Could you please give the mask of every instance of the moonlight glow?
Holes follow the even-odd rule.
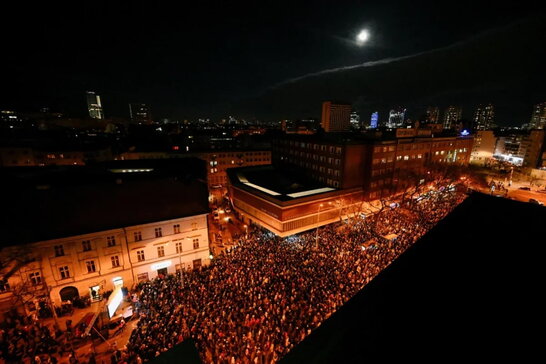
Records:
[[[369,34],[368,30],[364,29],[365,30],[361,30],[359,34],[357,36],[357,43],[360,45],[364,44],[369,38]]]

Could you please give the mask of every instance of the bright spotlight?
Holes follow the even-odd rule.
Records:
[[[370,34],[369,34],[368,30],[364,29],[365,30],[361,30],[359,34],[357,36],[357,41],[359,45],[361,45],[365,43],[369,38]]]

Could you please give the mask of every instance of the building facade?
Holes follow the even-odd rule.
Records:
[[[229,168],[271,164],[271,151],[267,150],[246,151],[240,150],[226,150],[222,151],[214,151],[197,153],[197,157],[205,161],[207,168],[207,182],[209,190],[209,202],[221,201],[221,199],[228,191],[228,180],[226,172]]]
[[[546,129],[546,102],[543,102],[538,104],[534,106],[533,111],[529,125],[530,130],[531,129]]]
[[[426,163],[450,163],[464,165],[469,163],[473,142],[473,136],[432,137],[431,130],[411,129],[399,129],[399,136],[380,140],[343,140],[343,138],[297,137],[288,136],[272,141],[273,163],[280,166],[296,166],[313,179],[330,187],[342,189],[359,187],[364,189],[364,197],[372,199],[388,196],[404,188],[409,175],[423,173]]]
[[[334,103],[330,101],[327,101],[322,103],[322,112],[321,125],[323,129],[327,132],[344,132],[350,130],[351,120],[351,105],[345,104],[340,104]]]
[[[451,129],[456,127],[456,126],[462,118],[462,109],[461,107],[453,106],[449,106],[446,111],[444,115],[444,119],[443,124],[444,129]]]
[[[94,119],[98,119],[100,120],[104,119],[104,114],[102,106],[101,101],[100,95],[99,95],[92,91],[87,91],[86,95],[87,97],[87,104],[89,116]]]
[[[130,103],[129,108],[130,118],[133,123],[144,124],[148,124],[152,123],[152,120],[150,108],[148,105],[139,103]]]
[[[18,260],[8,259],[11,263],[3,268],[2,284],[0,288],[0,307],[6,309],[15,302],[20,303],[26,301],[30,304],[36,299],[43,297],[48,298],[59,307],[62,301],[81,296],[99,297],[119,286],[131,287],[138,282],[155,278],[159,275],[173,273],[180,269],[194,269],[210,263],[207,221],[206,214],[192,216],[113,229],[92,233],[8,247],[0,252],[4,258],[10,258],[15,255],[23,256],[28,255],[24,264]],[[11,272],[7,277],[6,272]]]
[[[489,104],[484,106],[480,105],[478,106],[474,115],[473,124],[475,130],[486,130],[491,129],[494,125],[494,108],[492,104]]]
[[[496,142],[497,144],[497,138],[492,130],[478,130],[475,135],[470,159],[470,163],[476,165],[485,166],[489,164],[492,159],[495,152]]]

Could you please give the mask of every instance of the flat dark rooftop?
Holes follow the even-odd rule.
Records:
[[[292,201],[301,197],[312,196],[316,196],[320,194],[335,191],[337,190],[324,184],[316,182],[294,169],[280,169],[271,165],[264,166],[256,166],[236,168],[230,168],[227,171],[231,184],[266,198],[276,200],[280,202],[287,201]]]
[[[89,173],[89,182],[81,179],[87,177],[83,169],[72,172],[62,169],[58,175],[50,173],[44,177],[29,170],[18,185],[13,182],[19,181],[2,181],[1,195],[5,214],[0,221],[0,246],[40,241],[77,235],[201,214],[208,212],[208,193],[206,183],[195,178],[191,174],[184,176],[179,175],[171,176],[158,175],[146,176],[144,172],[141,176],[129,173],[113,174]],[[63,182],[63,178],[67,178],[70,182]]]
[[[478,194],[473,194],[447,217],[402,255],[285,357],[280,363],[334,363],[391,362],[402,359],[406,362],[444,362],[495,361],[515,359],[519,362],[530,362],[530,358],[542,357],[542,345],[534,334],[544,310],[541,297],[543,284],[543,245],[545,240],[546,207]]]

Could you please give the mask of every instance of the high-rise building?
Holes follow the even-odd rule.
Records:
[[[426,111],[425,119],[424,122],[426,123],[430,123],[434,124],[438,123],[439,119],[439,108],[437,107],[428,107]]]
[[[99,95],[92,91],[87,91],[86,96],[87,94],[87,103],[89,115],[91,118],[98,119],[104,119],[104,115],[100,97]]]
[[[135,103],[130,103],[129,106],[130,115],[131,121],[139,124],[144,123],[148,124],[152,122],[152,120],[149,106],[145,104]]]
[[[462,119],[462,109],[461,107],[453,106],[449,106],[446,111],[444,117],[444,129],[450,129],[455,127],[458,122]]]
[[[352,127],[353,128],[359,130],[361,129],[360,118],[359,114],[355,112],[351,112],[350,117],[350,123]]]
[[[374,129],[378,127],[378,112],[376,111],[371,114],[370,127],[370,128]]]
[[[494,108],[492,104],[489,104],[485,106],[479,105],[475,113],[473,121],[475,130],[487,130],[493,128],[494,116]]]
[[[530,129],[546,129],[546,102],[543,102],[538,104],[534,106],[533,112],[529,126]]]
[[[330,101],[325,101],[322,105],[322,114],[321,125],[323,129],[327,132],[342,132],[350,130],[350,123],[351,105],[347,104],[337,104]]]
[[[406,109],[400,108],[396,108],[398,109],[394,109],[390,110],[389,115],[388,121],[386,126],[389,128],[399,128],[404,126],[405,117]]]

